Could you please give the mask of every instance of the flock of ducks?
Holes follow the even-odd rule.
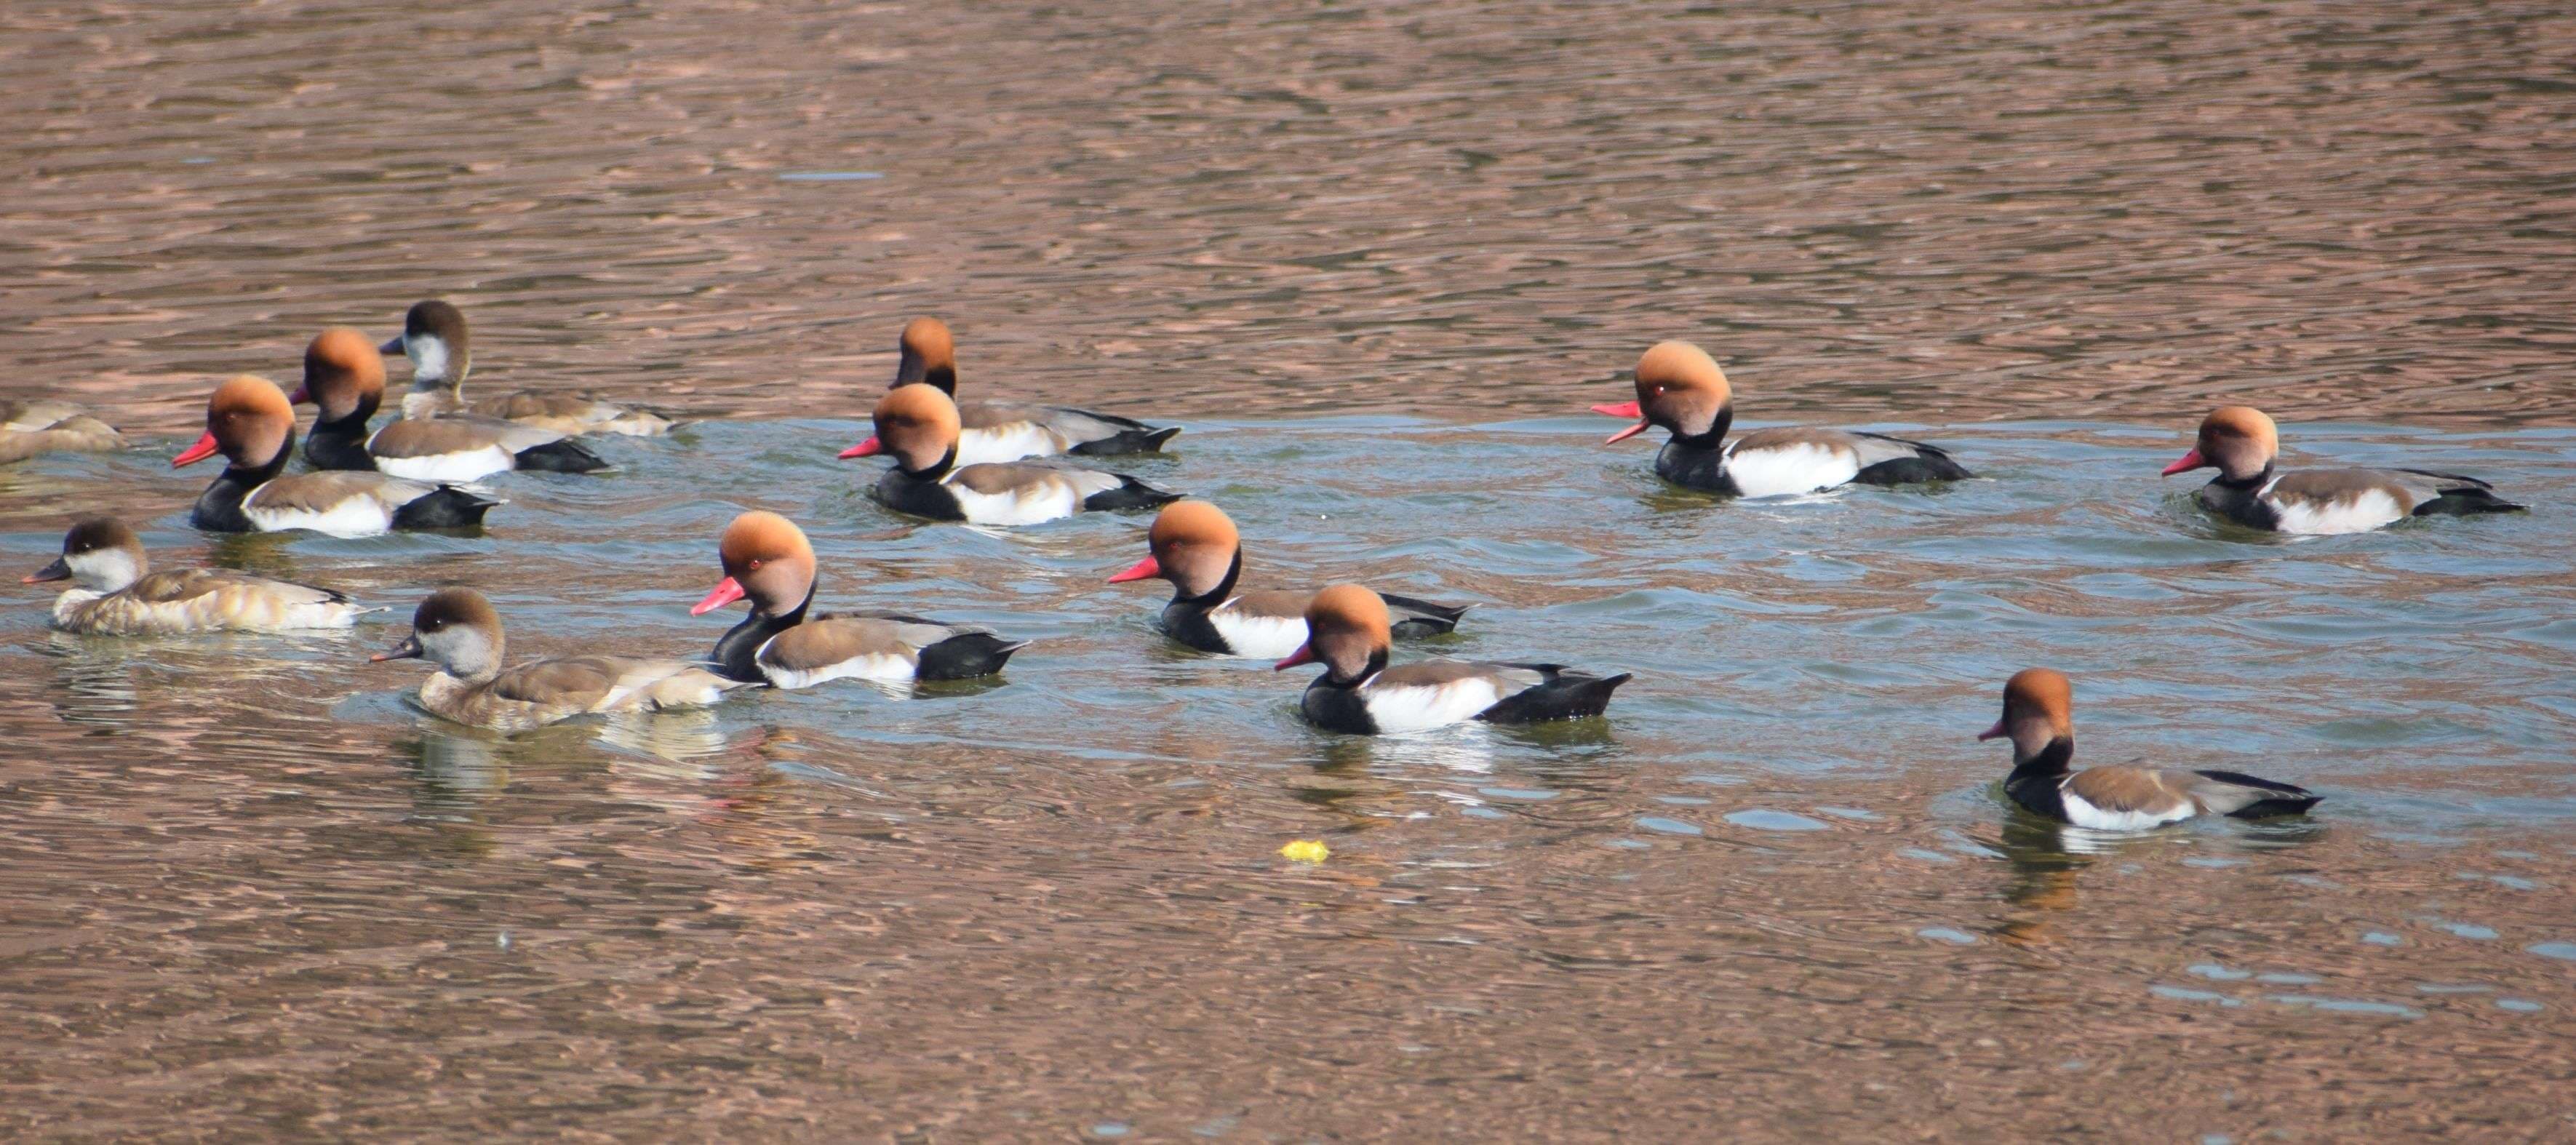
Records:
[[[1220,508],[1155,488],[1129,475],[1028,459],[1156,452],[1180,430],[1070,406],[958,401],[955,340],[939,319],[919,318],[902,330],[897,374],[873,411],[874,434],[839,456],[889,458],[874,494],[893,510],[930,519],[1016,527],[1086,512],[1157,508],[1146,556],[1108,582],[1166,579],[1175,589],[1159,620],[1170,639],[1206,653],[1321,667],[1299,704],[1314,725],[1351,735],[1419,731],[1465,722],[1529,723],[1600,715],[1628,674],[1601,675],[1554,664],[1430,660],[1391,664],[1391,642],[1452,632],[1466,609],[1341,584],[1314,591],[1246,588],[1240,532]],[[346,538],[395,530],[476,528],[501,501],[477,481],[512,469],[578,473],[606,468],[585,435],[659,435],[673,425],[665,415],[584,396],[525,392],[465,401],[471,338],[461,310],[436,299],[411,306],[401,335],[381,344],[350,328],[326,329],[308,345],[296,391],[248,374],[227,379],[208,397],[205,433],[172,462],[227,461],[190,512],[195,527],[212,532],[312,531]],[[750,611],[701,661],[593,655],[507,663],[501,617],[479,592],[443,588],[418,603],[407,638],[372,660],[423,658],[434,666],[418,697],[431,713],[468,725],[515,732],[583,715],[708,705],[743,687],[806,688],[846,677],[890,682],[967,679],[996,673],[1025,642],[912,615],[814,611],[818,562],[804,531],[782,515],[752,510],[731,521],[718,546],[723,576],[692,610],[693,616],[745,601]],[[1725,373],[1697,346],[1668,341],[1648,349],[1634,369],[1635,400],[1592,406],[1599,414],[1638,419],[1607,442],[1665,429],[1655,472],[1673,484],[1735,498],[1804,494],[1848,484],[1900,485],[1970,478],[1946,449],[1899,437],[1829,428],[1784,426],[1728,437],[1735,410]],[[139,537],[121,521],[90,517],[67,531],[59,558],[25,581],[71,581],[53,605],[53,626],[71,633],[127,636],[352,627],[366,610],[336,591],[221,569],[152,570]],[[2006,793],[2033,812],[2090,829],[2139,830],[2205,814],[2251,817],[2303,813],[2321,796],[2238,772],[2114,766],[2072,770],[2072,686],[2063,674],[2034,667],[2006,683],[2002,718],[1979,739],[2010,738],[2014,756]],[[2257,409],[2226,406],[2207,415],[2193,449],[2162,472],[2217,469],[2198,497],[2211,512],[2252,529],[2303,534],[2364,532],[2408,517],[2520,510],[2479,479],[2418,468],[2277,472],[2278,428]],[[123,449],[119,432],[73,405],[0,404],[0,464],[49,452]],[[370,427],[386,396],[386,354],[408,358],[413,378],[393,420]],[[311,471],[289,475],[300,403],[318,409],[302,451]]]

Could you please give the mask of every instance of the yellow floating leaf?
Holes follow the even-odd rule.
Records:
[[[1283,845],[1278,853],[1291,861],[1319,864],[1325,862],[1330,853],[1328,848],[1323,842],[1314,840],[1296,840]]]

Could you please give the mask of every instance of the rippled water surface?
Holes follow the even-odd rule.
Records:
[[[2576,682],[2576,412],[2567,380],[2574,19],[2555,6],[1858,6],[1769,14],[1665,5],[1121,6],[168,4],[0,8],[2,396],[71,391],[138,433],[132,451],[0,469],[0,564],[33,570],[77,511],[125,514],[165,566],[214,563],[331,584],[391,610],[347,638],[85,641],[46,632],[44,585],[13,588],[0,636],[0,1123],[13,1136],[451,1136],[504,1131],[644,1138],[1970,1137],[2563,1136],[2576,1062]],[[1179,652],[1149,628],[1164,593],[1099,583],[1143,554],[1141,517],[1097,516],[1007,532],[908,522],[867,500],[874,462],[845,462],[905,315],[949,316],[971,388],[1068,396],[1189,426],[1171,453],[1122,467],[1229,508],[1261,586],[1356,578],[1477,609],[1436,651],[1635,671],[1604,721],[1364,740],[1313,733],[1292,709],[1303,675]],[[429,293],[476,317],[478,383],[591,387],[703,418],[667,440],[608,440],[609,476],[505,475],[487,536],[208,538],[185,525],[203,470],[168,470],[216,374],[287,371],[321,324],[381,329]],[[998,680],[898,694],[856,683],[501,739],[442,725],[407,705],[418,666],[364,664],[428,585],[473,584],[500,604],[516,656],[599,648],[695,655],[731,621],[686,613],[716,577],[715,534],[746,505],[788,512],[815,537],[831,605],[921,610],[1035,640]],[[1601,447],[1616,372],[1669,335],[1717,351],[1753,425],[1797,417],[1902,430],[1953,446],[1979,481],[1732,505],[1660,486],[1645,443]],[[2009,671],[2038,662],[2075,675],[2082,758],[2239,767],[2323,792],[2315,818],[2109,837],[2060,834],[2002,800],[2003,749],[1974,742]],[[2281,413],[2292,463],[2414,464],[2490,477],[2535,512],[2288,543],[2215,526],[2158,470],[2222,397]],[[1279,857],[1298,838],[1330,845],[1321,866]]]

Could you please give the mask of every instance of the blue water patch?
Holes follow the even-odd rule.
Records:
[[[2400,936],[2384,932],[2370,931],[2361,936],[2359,940],[2366,944],[2387,947],[2394,947],[2403,945],[2403,940]]]
[[[2526,952],[2546,957],[2565,960],[2576,960],[2576,942],[2553,941],[2533,944],[2525,948]]]
[[[2165,985],[2152,985],[2149,991],[2159,997],[2182,1001],[2209,1002],[2225,1007],[2237,1007],[2243,1005],[2240,1000],[2220,993]]]
[[[1639,828],[1659,833],[1690,836],[1699,836],[1703,834],[1702,829],[1692,824],[1668,818],[1648,816],[1637,819],[1635,825]]]
[[[2497,1008],[2516,1013],[2537,1013],[2545,1008],[2541,1003],[2519,998],[2503,998],[2497,1000],[2495,1004]]]
[[[2236,970],[2214,963],[2198,963],[2185,968],[2188,973],[2208,979],[2224,981],[2238,981],[2253,977],[2253,973],[2249,971]]]
[[[1979,941],[1975,936],[1960,930],[1946,927],[1926,927],[1916,931],[1916,936],[1930,940],[1957,945],[1973,945]]]
[[[1761,830],[1794,832],[1824,830],[1829,826],[1820,821],[1793,813],[1764,809],[1747,809],[1726,814],[1723,818],[1728,822],[1738,826]]]
[[[2269,995],[2266,1000],[2285,1005],[2305,1007],[2329,1012],[2415,1019],[2423,1016],[2422,1011],[2403,1005],[2365,1000],[2296,995]]]

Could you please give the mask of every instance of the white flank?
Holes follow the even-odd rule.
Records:
[[[1258,617],[1230,611],[1231,600],[1206,614],[1212,626],[1228,645],[1232,656],[1275,660],[1288,656],[1304,644],[1308,636],[1308,629],[1302,617]]]
[[[758,658],[769,648],[766,642],[755,656],[755,663],[766,679],[775,687],[787,690],[804,689],[837,679],[852,678],[881,682],[909,683],[915,679],[917,668],[913,660],[897,655],[876,655],[860,656],[808,671],[794,671],[780,668]]]
[[[271,532],[303,529],[343,538],[379,535],[389,530],[393,509],[374,497],[357,496],[344,499],[325,511],[263,508],[260,504],[259,490],[255,490],[243,503],[244,516],[260,531]]]
[[[1848,483],[1859,471],[1857,459],[1847,451],[1809,444],[1744,451],[1730,444],[1727,451],[1725,471],[1745,497],[1752,498],[1804,494]]]
[[[2258,495],[2276,512],[2279,532],[2308,535],[2345,534],[2370,531],[2401,519],[2407,514],[2394,498],[2384,490],[2371,489],[2350,500],[2339,499],[2321,504],[2305,501],[2283,501],[2270,498],[2271,486],[2267,485]]]
[[[512,470],[515,466],[514,456],[500,445],[496,444],[478,449],[446,454],[400,458],[376,457],[376,465],[380,472],[405,479],[445,483],[468,482],[496,473]]]
[[[958,501],[965,520],[971,523],[993,525],[1021,525],[1038,523],[1072,515],[1081,510],[1081,494],[1068,483],[1050,480],[1033,483],[1014,492],[995,494],[981,493],[951,481],[945,485]]]
[[[1498,702],[1502,698],[1492,679],[1477,677],[1454,681],[1437,687],[1403,686],[1381,688],[1363,683],[1359,694],[1374,724],[1381,733],[1400,733],[1442,727],[1469,720]]]
[[[2109,811],[2090,804],[2062,783],[2060,789],[2061,802],[2067,821],[2075,826],[2100,830],[2128,831],[2148,829],[2192,817],[2196,810],[2187,802],[2174,809],[2163,812],[2129,811]]]
[[[1004,463],[1028,458],[1053,456],[1064,452],[1065,445],[1060,438],[1043,427],[1030,422],[1019,422],[997,427],[965,429],[960,435],[957,466],[987,463]]]

